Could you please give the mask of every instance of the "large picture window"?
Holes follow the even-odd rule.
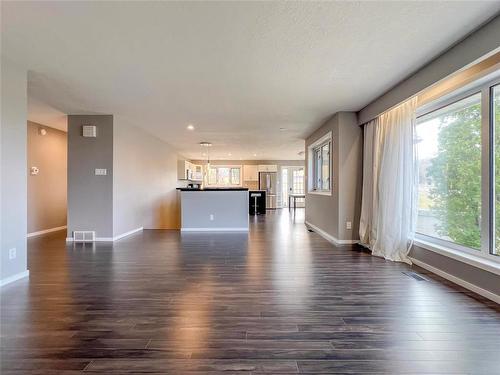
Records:
[[[481,243],[481,108],[481,95],[478,93],[417,118],[417,141],[419,164],[419,190],[417,232],[449,241],[474,249],[480,249]]]
[[[416,148],[418,157],[419,171],[417,233],[420,239],[436,242],[440,245],[499,261],[500,249],[500,87],[496,81],[474,87],[463,93],[426,105],[418,111],[416,134]]]

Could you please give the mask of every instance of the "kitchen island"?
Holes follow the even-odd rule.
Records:
[[[249,225],[249,216],[248,211],[249,203],[248,188],[209,188],[201,189],[179,188],[181,203],[181,231],[248,231]]]

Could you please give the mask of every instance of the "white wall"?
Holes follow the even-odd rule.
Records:
[[[114,167],[113,196],[113,217],[114,237],[141,227],[148,229],[180,229],[180,216],[178,192],[176,191],[177,183],[177,153],[170,145],[138,128],[124,123],[119,116],[115,116],[113,163]]]
[[[4,283],[6,279],[21,274],[27,270],[26,234],[27,230],[27,176],[26,165],[27,161],[26,152],[27,130],[27,70],[20,69],[14,64],[2,57],[1,64],[1,148],[0,152],[1,156],[1,200],[1,235],[0,239],[1,247],[1,257],[0,278]],[[16,259],[9,259],[9,252],[10,248],[16,248]]]

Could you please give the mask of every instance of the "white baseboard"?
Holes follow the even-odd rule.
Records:
[[[250,228],[246,227],[243,227],[239,228],[181,228],[181,232],[248,232]]]
[[[349,245],[356,244],[360,241],[358,240],[340,240],[331,235],[314,225],[307,221],[305,221],[305,225],[310,228],[315,232],[331,243],[337,246],[342,245]]]
[[[96,237],[94,242],[113,242],[135,233],[143,230],[143,227],[139,227],[127,232],[121,234],[114,237]],[[73,242],[73,237],[67,237],[65,242]]]
[[[500,304],[500,296],[464,280],[439,269],[419,260],[414,258],[410,258],[414,264],[423,268],[444,278],[471,291],[476,293],[488,299]]]
[[[17,274],[7,277],[1,280],[0,281],[0,287],[1,287],[16,281],[29,276],[29,270],[27,270]]]
[[[44,230],[28,233],[27,236],[28,238],[37,236],[53,232],[58,231],[65,229],[67,229],[67,226],[59,226],[61,227],[56,227]]]

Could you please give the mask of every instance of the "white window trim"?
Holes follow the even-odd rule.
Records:
[[[490,251],[489,236],[481,235],[481,249],[476,250],[451,242],[422,234],[416,232],[414,244],[415,245],[423,248],[490,272],[500,275],[500,256],[491,254]],[[444,96],[424,105],[417,109],[417,118],[461,100],[476,93],[481,93],[481,105],[482,111],[481,116],[483,139],[482,144],[490,144],[490,120],[491,88],[500,84],[500,80],[496,71],[493,79],[486,81],[482,79],[475,83],[470,84]],[[482,175],[481,177],[484,182],[482,188],[482,199],[481,206],[483,210],[482,215],[485,218],[481,224],[481,233],[489,233],[491,226],[494,233],[495,227],[490,222],[494,215],[490,219],[490,194],[489,188],[490,184],[490,173],[494,173],[490,161],[490,149],[486,150],[482,149]],[[491,202],[492,207],[495,202]]]
[[[333,142],[332,131],[329,131],[324,135],[308,146],[307,185],[307,189],[306,193],[316,195],[332,196],[333,184]],[[329,181],[329,190],[320,190],[314,189],[314,152],[316,148],[326,142],[330,142],[329,159],[330,172]]]
[[[239,187],[243,186],[243,180],[242,182],[243,176],[243,165],[218,165],[220,164],[215,165],[211,164],[209,168],[236,168],[240,169],[240,182],[239,184],[235,184],[223,185],[217,183],[215,184],[209,184],[209,180],[208,175],[209,173],[208,166],[206,166],[207,170],[207,186],[214,187]]]
[[[332,194],[331,190],[329,191],[322,191],[312,190],[307,193],[309,194],[315,195],[332,196]]]

